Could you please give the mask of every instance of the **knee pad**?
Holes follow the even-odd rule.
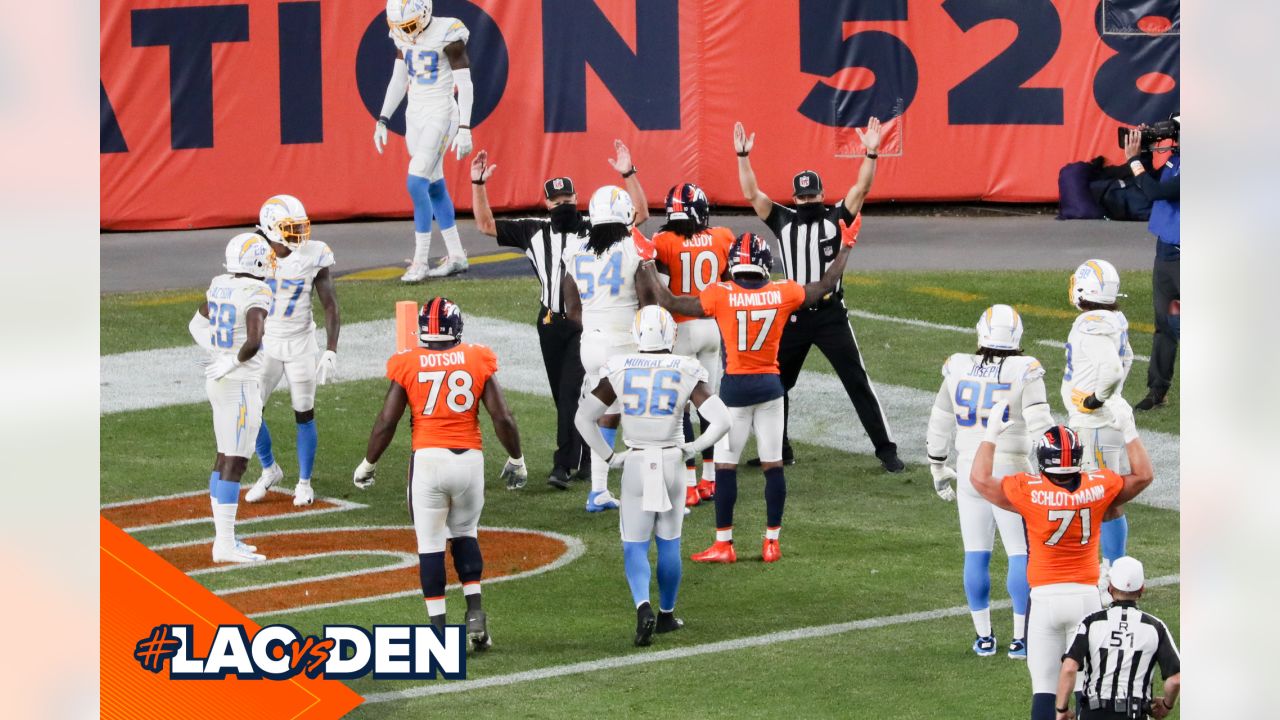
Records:
[[[455,219],[455,210],[444,179],[433,181],[428,185],[428,191],[435,219],[442,230],[452,227],[456,224]]]
[[[451,542],[451,551],[455,569],[460,582],[464,583],[480,581],[483,569],[483,561],[478,540],[472,537],[454,537]]]

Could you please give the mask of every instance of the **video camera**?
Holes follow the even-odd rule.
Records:
[[[1138,128],[1141,132],[1141,152],[1149,152],[1156,143],[1169,139],[1179,140],[1180,126],[1180,112],[1176,111],[1167,118],[1151,125]],[[1130,129],[1121,125],[1117,130],[1118,143],[1122,149],[1126,144],[1126,135]],[[1173,147],[1171,151],[1177,153],[1177,148]]]

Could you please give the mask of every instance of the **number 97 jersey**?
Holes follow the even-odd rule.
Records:
[[[709,378],[707,372],[696,359],[681,355],[643,353],[614,356],[601,370],[601,377],[608,380],[617,395],[622,412],[621,425],[625,444],[630,448],[675,447],[684,441],[682,419],[684,410],[695,387]]]
[[[442,350],[414,348],[393,355],[387,362],[386,373],[388,379],[404,388],[407,394],[412,428],[412,449],[416,451],[425,448],[482,449],[482,437],[478,419],[479,404],[487,382],[498,370],[498,362],[492,350],[483,345],[460,343],[454,347]]]
[[[1033,383],[1042,383],[1045,371],[1039,361],[1029,356],[1011,356],[984,363],[981,356],[956,352],[943,364],[942,373],[951,401],[956,423],[956,449],[959,454],[972,457],[983,439],[992,406],[1003,400],[1009,404],[1007,419],[1013,423],[997,440],[997,452],[1024,456],[1030,452],[1031,444],[1023,412],[1023,391]]]

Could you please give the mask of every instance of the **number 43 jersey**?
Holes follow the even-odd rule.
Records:
[[[454,104],[454,90],[453,73],[450,62],[443,51],[446,46],[457,41],[466,43],[469,37],[469,31],[459,19],[434,15],[424,30],[409,44],[394,33],[389,33],[398,50],[403,54],[409,76],[408,96],[411,112],[422,110],[433,111]]]
[[[601,377],[608,380],[615,392],[622,410],[621,425],[625,444],[630,448],[675,447],[684,441],[682,420],[683,412],[697,383],[707,381],[709,375],[697,360],[688,356],[654,353],[635,353],[613,356],[601,370]]]
[[[1025,456],[1030,452],[1031,444],[1024,415],[1024,392],[1029,385],[1040,383],[1039,399],[1044,399],[1043,380],[1045,370],[1036,358],[1027,356],[1011,356],[983,364],[981,356],[957,352],[943,364],[942,373],[956,421],[956,449],[959,454],[972,456],[983,439],[992,406],[1003,400],[1009,403],[1008,418],[1013,423],[997,440],[997,452]]]
[[[268,315],[265,330],[266,338],[283,339],[314,331],[316,327],[312,311],[312,294],[314,278],[323,269],[334,265],[334,256],[329,247],[322,241],[308,240],[291,252],[287,257],[277,258],[274,276],[265,281],[274,291],[274,301]]]
[[[479,404],[487,382],[498,370],[497,357],[489,347],[476,344],[460,343],[453,347],[442,350],[415,348],[399,352],[387,360],[386,377],[406,390],[411,417],[413,450],[428,448],[482,449],[482,437],[478,419]]]

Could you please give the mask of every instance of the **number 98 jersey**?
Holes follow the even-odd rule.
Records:
[[[1030,451],[1031,445],[1023,412],[1023,398],[1026,387],[1033,383],[1041,383],[1046,371],[1036,358],[1027,356],[1010,356],[983,364],[981,355],[955,353],[943,364],[942,373],[951,401],[956,423],[956,449],[959,454],[972,457],[983,439],[991,407],[1002,400],[1009,403],[1008,418],[1013,423],[997,440],[997,452],[1026,456]]]
[[[625,444],[630,448],[675,447],[684,441],[682,418],[684,410],[697,383],[707,381],[709,375],[697,360],[686,356],[654,353],[636,353],[614,356],[601,370],[601,378],[607,379],[616,393],[621,410],[621,426]]]
[[[454,347],[442,350],[415,348],[399,352],[387,361],[386,377],[406,390],[412,428],[412,449],[416,451],[425,448],[482,449],[482,437],[478,419],[480,400],[487,382],[498,370],[497,359],[492,350],[483,345],[460,343]]]

